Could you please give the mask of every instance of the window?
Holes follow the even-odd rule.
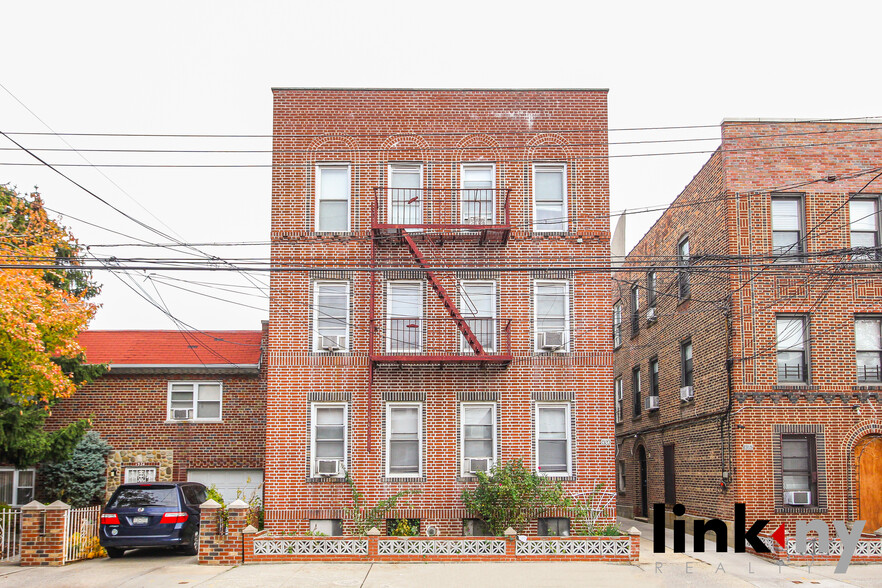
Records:
[[[879,198],[871,199],[854,199],[849,202],[850,214],[851,247],[857,250],[852,255],[852,260],[864,260],[869,261],[882,259],[882,252],[878,251],[879,244]]]
[[[34,500],[35,470],[31,469],[17,470],[19,469],[0,469],[0,503],[9,505],[22,506]]]
[[[461,411],[461,437],[463,462],[462,475],[467,476],[472,475],[473,467],[472,460],[489,460],[487,469],[495,461],[496,455],[495,448],[496,430],[495,404],[473,404],[462,404]]]
[[[776,320],[777,346],[777,362],[778,382],[785,383],[806,383],[808,376],[806,345],[806,326],[804,317],[796,316],[779,317]]]
[[[544,517],[537,520],[537,530],[539,536],[570,536],[570,519],[557,517]]]
[[[658,358],[652,358],[649,363],[650,387],[650,396],[659,397],[659,363]]]
[[[677,264],[679,269],[677,274],[678,282],[678,297],[682,300],[690,297],[690,266],[691,262],[689,241],[688,236],[684,236],[678,243],[677,250]]]
[[[170,382],[168,400],[169,420],[220,420],[222,416],[222,382]]]
[[[495,204],[494,200],[495,190],[495,170],[493,164],[464,164],[462,168],[461,213],[461,223],[468,225],[484,225],[493,224],[495,220]]]
[[[633,337],[637,335],[639,331],[639,289],[637,284],[634,284],[631,288],[630,296],[631,310],[631,336]]]
[[[562,281],[537,281],[534,285],[534,305],[536,337],[535,351],[541,351],[556,350],[569,351],[568,330],[569,325],[568,282]]]
[[[388,403],[387,408],[387,472],[388,477],[421,477],[422,403]]]
[[[418,164],[390,164],[389,213],[389,220],[391,224],[417,225],[423,223],[423,211],[422,166]]]
[[[493,353],[496,347],[496,305],[495,282],[489,281],[468,281],[460,283],[460,303],[461,315],[467,319],[467,323],[485,351]],[[464,336],[460,338],[461,344],[461,351],[466,352],[473,351]]]
[[[156,481],[157,467],[125,467],[125,483],[132,483],[151,482]]]
[[[681,343],[681,387],[693,386],[693,348],[691,340]]]
[[[350,228],[349,214],[350,182],[350,168],[348,164],[319,164],[316,169],[316,232],[348,232]]]
[[[855,323],[855,341],[857,365],[857,382],[882,382],[882,319],[876,318],[856,318]]]
[[[419,353],[422,348],[422,342],[423,286],[422,282],[414,282],[392,281],[387,284],[387,351],[403,353]]]
[[[778,257],[777,262],[795,262],[800,261],[799,255],[804,252],[802,234],[802,201],[800,197],[773,196],[771,200],[772,214],[772,254]]]
[[[657,294],[656,290],[657,286],[657,272],[654,270],[647,273],[647,305],[648,309],[654,309],[657,304]]]
[[[309,524],[310,533],[314,535],[329,536],[343,536],[342,519],[310,519]]]
[[[486,521],[479,519],[463,519],[463,536],[491,536],[490,528]]]
[[[614,380],[614,391],[615,413],[615,423],[621,423],[623,419],[623,381],[621,375]]]
[[[346,351],[349,347],[349,298],[350,286],[348,281],[324,281],[314,283],[314,296],[315,302],[314,315],[315,333],[313,350],[318,352],[325,351]]]
[[[619,348],[622,344],[622,307],[621,302],[617,302],[613,308],[613,340],[615,349]]]
[[[537,471],[542,474],[553,475],[570,475],[570,406],[566,404],[538,404],[536,412],[537,433],[536,437],[537,465]]]
[[[626,491],[626,462],[623,460],[619,460],[617,463],[617,469],[618,477],[617,475],[618,492],[624,494]]]
[[[533,170],[534,180],[534,232],[566,232],[567,226],[565,166],[561,164],[534,164]]]
[[[664,498],[666,504],[671,505],[676,504],[676,488],[675,459],[675,445],[672,444],[663,446],[663,460],[664,482]]]
[[[321,475],[332,477],[342,477],[347,463],[347,405],[343,403],[313,403],[312,407],[311,422],[311,453],[312,457],[311,474],[314,478]],[[338,464],[328,463],[334,461]]]
[[[632,380],[633,402],[633,416],[639,416],[642,410],[641,401],[641,382],[640,369],[635,367],[632,371]]]
[[[794,492],[807,491],[811,493],[810,502],[807,506],[817,506],[817,476],[815,442],[815,435],[782,435],[781,440],[782,472],[782,489],[785,494],[784,504],[788,505],[787,492]]]
[[[386,534],[394,536],[420,536],[420,519],[398,518],[390,518],[386,520]]]

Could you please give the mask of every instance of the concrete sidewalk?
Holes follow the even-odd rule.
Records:
[[[882,588],[882,566],[852,565],[845,575],[834,575],[833,566],[797,567],[780,566],[749,554],[726,553],[676,554],[671,551],[673,536],[669,529],[666,533],[666,553],[653,554],[652,525],[620,518],[623,530],[635,526],[642,531],[640,564],[585,563],[581,562],[547,563],[528,563],[338,564],[302,563],[280,564],[260,564],[232,567],[198,566],[194,557],[182,557],[158,550],[137,550],[117,560],[104,559],[81,562],[61,568],[23,568],[15,566],[0,566],[0,587],[78,588],[195,586],[225,588],[261,586],[334,587],[404,587],[435,588],[455,586],[510,587],[607,586],[625,587],[638,585],[642,587],[671,586],[793,587],[803,584],[822,587],[861,586]]]

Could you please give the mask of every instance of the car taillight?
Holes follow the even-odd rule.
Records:
[[[100,519],[101,524],[110,525],[119,525],[120,523],[119,519],[117,514],[102,514]]]
[[[163,514],[159,524],[181,523],[187,521],[189,515],[185,512],[167,512]]]

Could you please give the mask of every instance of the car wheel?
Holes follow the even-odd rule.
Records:
[[[190,556],[194,555],[198,555],[199,551],[199,533],[198,529],[194,535],[192,544],[183,548],[182,553]]]
[[[125,550],[123,549],[111,547],[106,547],[105,549],[109,558],[120,558],[124,556]]]

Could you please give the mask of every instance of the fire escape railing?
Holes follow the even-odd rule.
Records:
[[[397,188],[378,185],[374,190],[371,212],[371,222],[374,229],[386,228],[435,230],[452,229],[466,229],[509,228],[511,223],[510,202],[510,189],[502,188]]]

